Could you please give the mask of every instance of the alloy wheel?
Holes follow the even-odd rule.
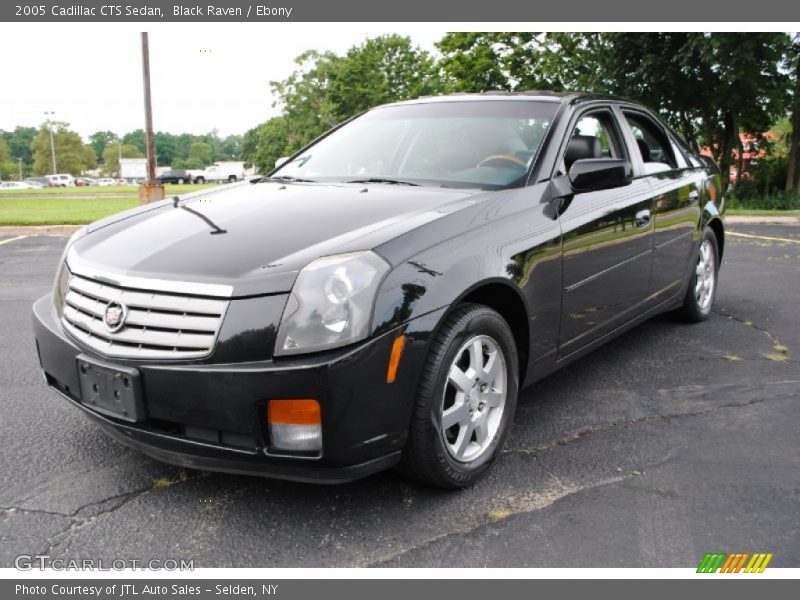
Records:
[[[451,457],[460,462],[470,462],[480,457],[490,447],[498,432],[506,404],[507,394],[507,371],[505,358],[499,344],[489,336],[479,335],[468,339],[457,352],[449,370],[443,396],[441,415],[441,430],[445,446]]]
[[[703,311],[707,311],[712,301],[715,285],[716,276],[715,257],[714,249],[710,241],[706,239],[701,244],[696,270],[695,288],[694,292],[698,307]]]

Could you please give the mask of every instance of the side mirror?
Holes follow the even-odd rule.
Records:
[[[275,162],[275,169],[279,168],[285,164],[289,161],[291,157],[279,157]]]
[[[605,190],[629,185],[632,181],[632,166],[629,160],[610,158],[599,158],[595,159],[578,159],[572,165],[568,174],[574,192],[585,192]]]

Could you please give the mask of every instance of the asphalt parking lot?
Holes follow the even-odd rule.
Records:
[[[0,567],[12,566],[17,554],[47,554],[59,558],[194,559],[195,567],[344,566],[514,567],[696,567],[706,552],[773,552],[771,567],[800,566],[800,322],[800,226],[736,224],[728,237],[715,313],[707,323],[687,326],[665,315],[648,322],[524,392],[506,450],[489,477],[467,491],[444,493],[417,486],[390,472],[345,486],[325,487],[248,477],[185,471],[153,461],[114,442],[44,385],[38,367],[30,323],[31,302],[49,290],[65,237],[0,237]]]

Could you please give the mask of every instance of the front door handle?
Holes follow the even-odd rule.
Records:
[[[636,213],[634,223],[637,228],[643,228],[650,224],[651,218],[651,212],[647,208]]]

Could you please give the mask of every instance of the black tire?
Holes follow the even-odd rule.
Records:
[[[230,177],[229,175],[228,181],[229,183],[233,183],[237,181],[237,180],[236,176],[232,175]]]
[[[178,177],[177,184],[182,185],[186,182],[185,181],[183,178],[179,178]]]
[[[404,450],[399,468],[408,477],[432,486],[448,489],[457,489],[471,485],[483,477],[501,450],[516,408],[519,380],[518,354],[513,335],[507,323],[496,311],[480,304],[466,304],[458,307],[449,314],[433,339],[420,376],[409,432],[409,438]],[[454,448],[447,440],[453,433],[453,428],[458,428],[459,436],[452,444],[457,446],[460,439],[462,423],[457,423],[446,431],[442,431],[442,416],[449,394],[453,393],[453,383],[448,383],[451,369],[458,365],[455,361],[464,355],[466,343],[475,340],[495,343],[494,347],[500,350],[503,361],[498,364],[498,373],[502,372],[505,398],[500,415],[495,418],[496,430],[493,435],[486,435],[482,446],[470,429],[468,445],[476,449],[477,454],[473,460],[458,460],[453,455]],[[486,408],[482,402],[475,410],[478,415],[495,409]],[[485,385],[479,389],[472,387],[479,399]],[[472,394],[461,397],[468,399],[477,397]],[[473,387],[479,385],[476,377]],[[487,420],[484,425],[491,431]],[[474,418],[471,410],[468,419]],[[490,391],[496,390],[493,383]]]
[[[697,252],[690,266],[689,283],[680,312],[682,317],[690,322],[701,322],[707,320],[711,314],[718,287],[719,256],[718,243],[715,233],[709,228],[705,228]],[[698,278],[702,276],[696,272],[703,261],[703,249],[707,243],[713,263],[710,270],[706,269],[707,274],[710,275],[712,287],[708,298],[704,301],[704,295],[697,296]]]
[[[201,184],[205,183],[205,181],[204,177],[198,177],[195,179],[195,183],[197,184]]]

